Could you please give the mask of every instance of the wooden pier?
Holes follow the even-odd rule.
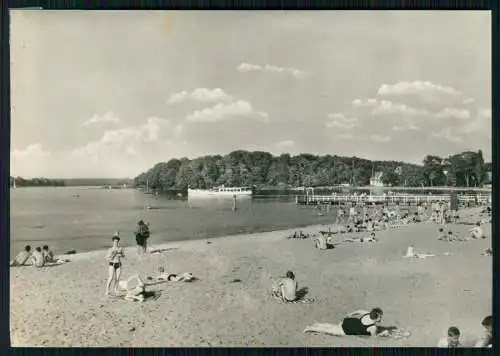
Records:
[[[296,204],[303,205],[316,205],[320,204],[331,205],[344,205],[353,203],[357,205],[362,204],[374,204],[378,205],[387,204],[393,204],[398,203],[402,205],[416,205],[420,203],[449,202],[451,198],[451,195],[442,195],[410,194],[384,195],[364,195],[342,194],[323,195],[308,194],[300,196],[296,196]],[[491,202],[491,194],[479,194],[475,195],[467,194],[457,194],[460,203],[467,204],[474,202],[481,204]]]

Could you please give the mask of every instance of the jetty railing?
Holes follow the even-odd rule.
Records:
[[[447,194],[441,195],[417,194],[402,194],[380,195],[365,195],[343,194],[334,194],[330,195],[321,195],[309,194],[300,197],[296,195],[296,203],[301,204],[342,203],[392,203],[413,204],[439,202],[449,202],[451,199],[451,195]],[[477,202],[482,204],[491,202],[491,194],[458,194],[457,196],[460,203],[464,203]]]

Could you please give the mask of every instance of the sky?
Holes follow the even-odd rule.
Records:
[[[397,160],[421,164],[426,154],[445,156],[464,151],[482,149],[486,160],[491,160],[491,14],[485,11],[180,11],[57,11],[11,10],[11,176],[67,178],[76,177],[134,177],[157,163],[183,157],[193,158],[211,154],[226,154],[234,150],[265,151],[278,155],[282,153],[354,156],[377,160]]]

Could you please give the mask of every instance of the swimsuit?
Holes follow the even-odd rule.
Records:
[[[370,314],[368,313],[367,313],[358,318],[356,317],[345,317],[342,323],[342,328],[345,334],[348,335],[360,335],[371,336],[370,332],[368,332],[368,328],[375,325],[374,323],[367,325],[362,324],[361,319]]]
[[[109,266],[115,267],[114,268],[115,270],[121,268],[121,262],[109,262]]]

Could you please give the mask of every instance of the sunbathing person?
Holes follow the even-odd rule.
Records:
[[[442,348],[454,348],[459,347],[461,346],[460,339],[460,332],[458,328],[454,326],[453,326],[449,328],[447,332],[447,336],[444,337],[440,339],[437,345],[437,347]]]
[[[127,291],[127,293],[123,298],[129,301],[138,301],[142,302],[145,300],[146,286],[142,280],[139,275],[134,275],[130,277],[125,281],[118,281],[118,285],[121,290]],[[136,284],[131,283],[136,279]]]
[[[273,285],[273,294],[280,299],[285,302],[291,302],[297,300],[297,294],[298,284],[292,271],[288,271],[285,278],[280,279],[278,282]]]
[[[479,222],[477,222],[475,227],[471,229],[470,230],[470,237],[474,239],[486,238],[485,234],[480,225],[482,224]]]
[[[153,279],[158,282],[171,281],[180,282],[178,281],[190,282],[196,279],[190,272],[187,272],[181,275],[176,274],[172,273],[165,273],[165,271],[163,267],[159,267],[158,271],[162,274]]]
[[[372,242],[376,242],[378,241],[375,236],[375,234],[373,231],[368,237],[354,238],[348,238],[344,239],[344,242],[359,242],[363,243]]]
[[[70,262],[70,260],[65,259],[55,258],[54,254],[51,250],[50,252],[48,245],[44,245],[42,249],[42,254],[44,257],[44,259],[45,263],[58,264],[62,264],[68,262]]]
[[[440,240],[447,240],[447,237],[445,233],[443,228],[441,226],[438,230],[438,235],[437,239]]]
[[[31,257],[33,264],[36,268],[42,268],[45,264],[44,255],[43,257],[42,251],[40,247],[36,247],[36,248]]]
[[[485,317],[481,323],[485,330],[485,334],[476,342],[475,347],[482,348],[488,348],[492,347],[492,315]]]
[[[340,324],[330,324],[316,323],[306,328],[303,332],[322,332],[337,336],[353,335],[364,336],[373,336],[371,337],[387,335],[392,330],[396,330],[398,327],[383,327],[379,325],[381,321],[383,314],[382,310],[379,308],[373,308],[370,312],[363,310],[358,310],[348,314]]]
[[[26,245],[24,249],[25,250],[21,252],[11,261],[10,262],[10,266],[14,267],[15,266],[25,266],[32,256],[31,247],[30,245]]]

